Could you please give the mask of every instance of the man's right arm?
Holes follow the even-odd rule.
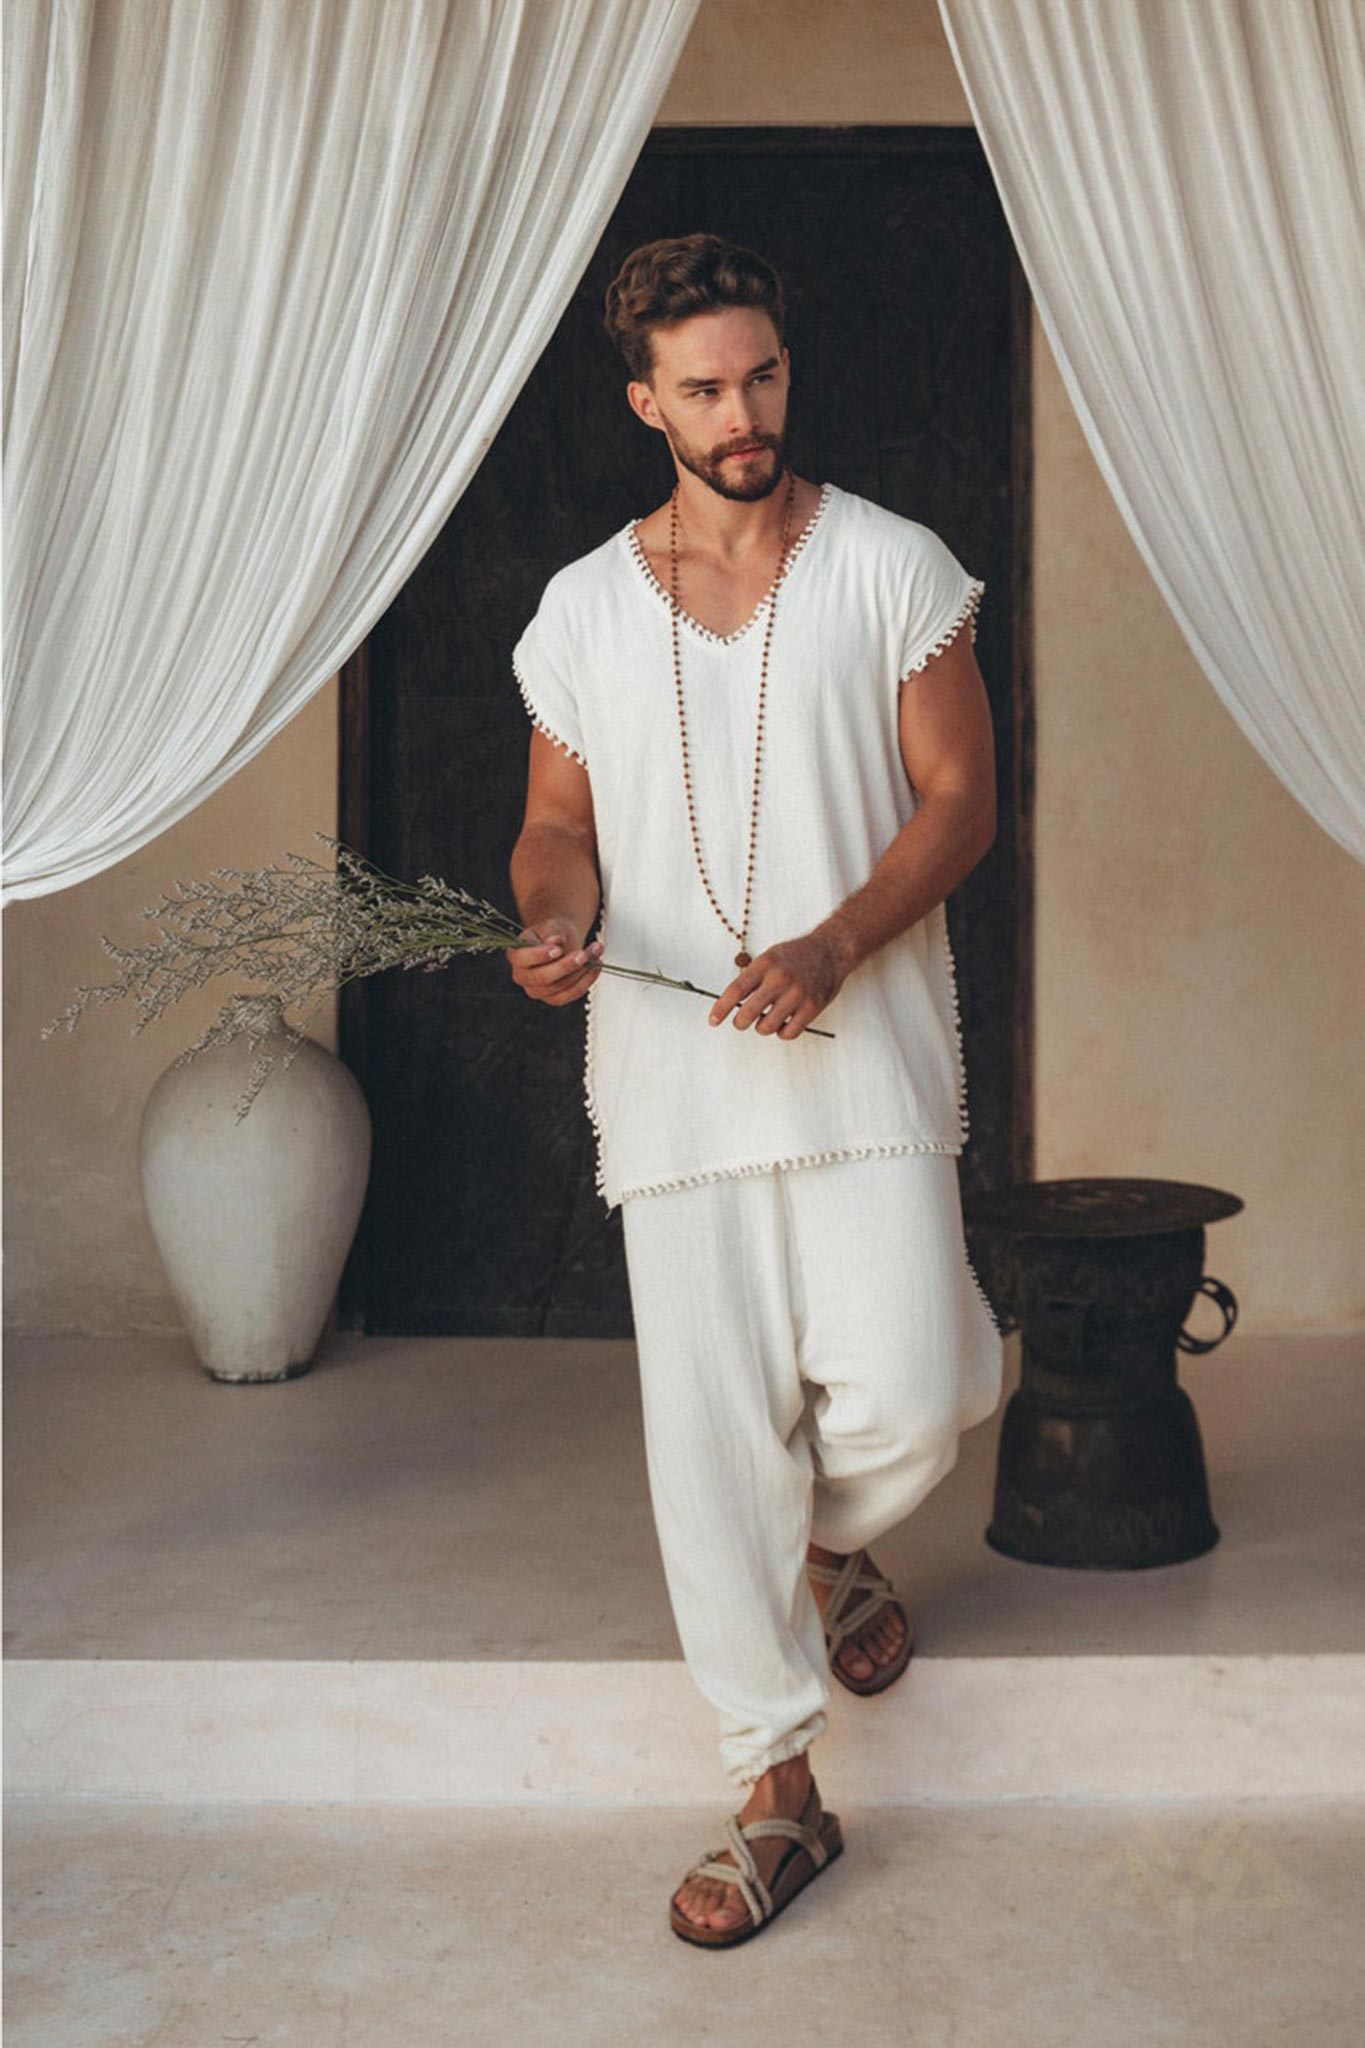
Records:
[[[588,769],[535,726],[531,733],[525,818],[510,860],[510,879],[525,938],[535,936],[546,943],[506,949],[513,979],[531,998],[559,1005],[584,995],[600,971],[594,962],[602,943],[585,950],[583,942],[596,917],[600,899],[595,819]]]

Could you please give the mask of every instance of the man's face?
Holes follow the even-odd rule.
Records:
[[[789,386],[789,357],[767,313],[757,308],[722,308],[653,330],[654,383],[630,382],[627,396],[640,417],[664,433],[678,463],[723,498],[751,501],[769,496],[783,479],[786,461],[786,422]],[[757,445],[757,454],[738,452]]]

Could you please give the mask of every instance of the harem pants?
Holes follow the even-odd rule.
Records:
[[[840,1159],[709,1181],[623,1200],[623,1230],[640,1370],[650,1493],[674,1618],[690,1674],[719,1714],[721,1766],[734,1784],[747,1786],[773,1764],[802,1750],[826,1728],[831,1682],[821,1618],[805,1572],[809,1541],[841,1554],[865,1547],[909,1514],[957,1461],[959,1432],[994,1413],[1002,1388],[1002,1336],[967,1260],[955,1155],[909,1153]]]

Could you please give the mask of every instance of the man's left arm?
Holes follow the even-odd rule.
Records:
[[[854,968],[942,902],[986,854],[996,834],[995,751],[989,698],[976,658],[972,633],[965,623],[948,646],[900,682],[899,737],[903,765],[920,802],[880,859],[868,880],[807,935],[771,948],[735,977],[714,1004],[709,1021],[719,1024],[732,1010],[737,1029],[756,1022],[759,1033],[795,1039],[829,1003]]]
[[[840,947],[844,975],[943,901],[987,853],[996,835],[996,767],[991,709],[969,629],[959,631],[952,643],[900,684],[899,741],[905,771],[920,800],[916,813],[897,834],[867,881],[815,929],[829,934]]]

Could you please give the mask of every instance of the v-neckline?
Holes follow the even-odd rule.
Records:
[[[697,620],[679,604],[679,620],[699,638],[717,646],[727,647],[736,644],[749,634],[771,606],[778,578],[776,570],[768,589],[749,618],[728,634],[720,634]],[[642,515],[622,528],[621,538],[649,587],[668,610],[672,611],[672,596],[659,580],[646,557],[637,531]],[[785,574],[789,578],[796,562],[823,521],[834,493],[833,483],[827,481],[821,485],[819,500],[807,523],[788,552]]]

